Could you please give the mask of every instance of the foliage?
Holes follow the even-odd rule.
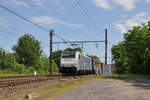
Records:
[[[4,57],[5,59],[6,53],[4,50],[5,49],[0,48],[0,68],[4,68],[3,64],[5,60]]]
[[[99,57],[92,55],[89,56],[89,57],[99,60]]]
[[[34,66],[35,70],[40,73],[44,74],[45,73],[49,73],[50,69],[49,59],[44,57],[40,59]],[[52,68],[53,72],[59,72],[59,69],[56,63],[55,62],[54,60],[52,63]]]
[[[14,46],[13,45],[13,49],[14,53],[7,53],[4,49],[0,48],[0,70],[2,71],[15,72],[21,74],[33,74],[34,70],[35,72],[36,70],[37,74],[49,74],[50,68],[49,60],[46,56],[42,55],[42,49],[40,45],[40,42],[33,37],[33,36],[26,34],[24,35],[18,39],[18,43]],[[53,71],[54,73],[58,73],[59,71],[59,69],[54,60],[53,63]]]
[[[15,66],[16,65],[16,61],[14,55],[10,53],[6,54],[6,53],[3,49],[3,54],[4,52],[3,57],[1,54],[0,63],[0,68],[3,69],[12,69],[14,65]]]
[[[63,51],[78,51],[82,53],[82,49],[80,48],[73,48],[75,49],[71,48],[67,48]]]
[[[60,61],[62,50],[57,50],[59,51],[54,51],[53,54],[53,59],[59,68],[60,64]]]
[[[149,24],[143,24],[140,26],[134,26],[132,30],[130,30],[126,33],[124,35],[124,41],[120,42],[118,45],[114,45],[112,48],[112,54],[114,58],[113,59],[115,60],[115,64],[118,73],[125,73],[142,74],[150,74],[150,22],[147,23]]]
[[[20,64],[23,64],[27,66],[31,66],[35,64],[36,64],[40,57],[42,53],[42,49],[39,41],[35,39],[32,35],[26,34],[24,35],[18,39],[18,43],[17,44],[12,47],[14,48],[12,48],[15,54],[16,54],[17,60]]]

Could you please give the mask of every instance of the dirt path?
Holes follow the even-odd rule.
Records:
[[[72,91],[60,96],[58,99],[59,100],[150,100],[150,80],[144,79],[100,79],[102,80],[98,80],[92,81],[87,84]]]

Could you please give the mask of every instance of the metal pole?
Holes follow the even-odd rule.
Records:
[[[108,43],[107,36],[107,27],[105,30],[105,64],[107,64],[107,41]]]
[[[50,63],[50,74],[52,74],[52,58],[53,60],[52,49],[53,51],[52,44],[53,44],[52,41],[53,32],[55,31],[51,30],[50,31],[50,35],[49,33],[50,37],[50,55],[49,59]]]

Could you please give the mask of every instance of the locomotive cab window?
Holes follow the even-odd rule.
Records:
[[[64,54],[63,53],[62,58],[75,58],[75,54]]]

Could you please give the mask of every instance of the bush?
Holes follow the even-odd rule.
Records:
[[[38,61],[37,65],[36,63],[34,67],[36,71],[42,74],[48,74],[50,70],[50,68],[49,59],[47,58],[42,58]],[[53,61],[52,65],[53,63],[53,69],[52,67],[53,71],[54,72],[59,72],[59,69],[54,61]]]
[[[0,68],[4,68],[3,63],[4,63],[4,59],[6,55],[6,53],[4,49],[0,48]]]
[[[1,61],[0,65],[1,67],[0,68],[5,69],[13,69],[13,67],[15,67],[17,63],[13,54],[9,53],[7,54],[5,56],[4,55],[2,59],[1,57],[1,59],[0,63]]]
[[[55,62],[53,60],[53,65],[51,66],[53,66],[52,70],[54,71],[52,72],[59,72],[59,69]]]
[[[32,74],[35,70],[36,71],[34,67],[33,66],[29,66],[27,69],[27,72]]]
[[[20,73],[22,73],[26,72],[26,67],[22,64],[16,64],[15,68],[14,66],[15,70],[14,68],[13,72],[14,70]]]
[[[12,53],[6,53],[5,50],[4,51],[1,47],[0,49],[0,69],[3,70],[7,70],[12,72],[23,73],[33,74],[34,70],[35,71],[39,74],[48,74],[50,70],[50,68],[49,59],[44,56],[40,57],[40,59],[35,62],[38,62],[31,66],[25,66],[24,64],[20,64],[16,61],[17,57]],[[57,65],[53,60],[53,68],[52,68],[54,73],[58,73],[59,71],[59,67],[58,69]]]

